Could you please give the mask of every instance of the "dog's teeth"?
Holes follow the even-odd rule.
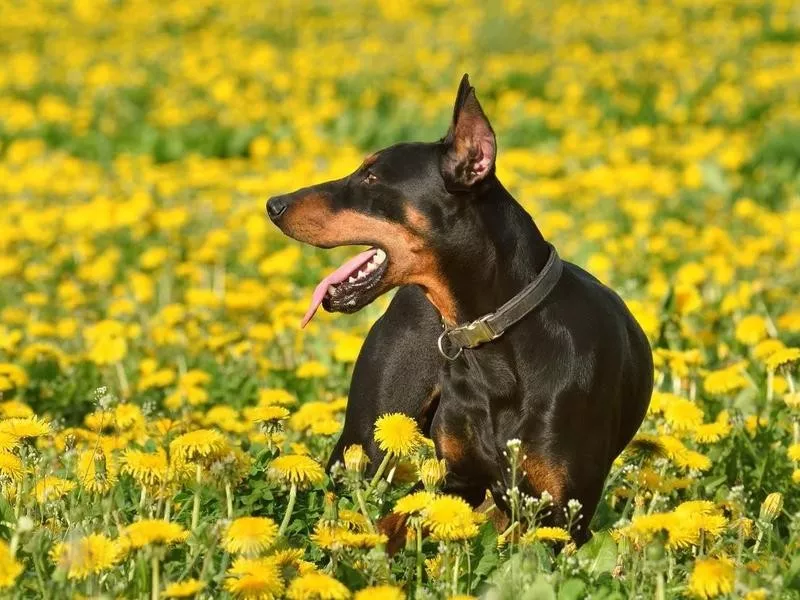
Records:
[[[354,276],[350,276],[348,280],[349,283],[354,283],[356,281],[356,277]]]
[[[385,261],[386,257],[386,253],[381,249],[379,249],[376,253],[372,260],[377,264],[379,265],[383,263]]]
[[[357,279],[361,279],[365,277],[366,276],[366,272],[364,271],[359,271],[357,275]]]
[[[336,291],[336,289],[333,285],[329,285],[328,289],[327,290],[328,295],[332,296],[335,295]]]
[[[370,273],[377,269],[378,265],[375,263],[371,262],[367,265],[366,269],[366,273]]]

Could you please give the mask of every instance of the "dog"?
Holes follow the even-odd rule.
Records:
[[[590,538],[588,523],[595,511],[612,463],[634,436],[646,413],[653,386],[652,354],[645,334],[617,294],[580,267],[560,259],[527,213],[497,179],[495,167],[497,146],[495,134],[465,74],[459,85],[449,130],[443,139],[430,143],[399,143],[366,157],[355,173],[267,200],[267,216],[290,238],[322,248],[356,245],[370,247],[324,278],[314,291],[304,326],[321,304],[329,312],[354,313],[394,288],[399,288],[385,313],[370,330],[355,365],[343,429],[328,466],[340,461],[347,445],[361,444],[369,455],[373,472],[383,457],[373,438],[375,420],[382,414],[399,411],[417,419],[448,467],[442,491],[460,496],[473,506],[481,505],[488,490],[499,508],[509,511],[504,494],[510,485],[506,452],[509,439],[521,441],[521,491],[537,497],[547,490],[553,501],[547,524],[565,525],[568,500],[581,502],[583,519],[570,533],[579,546]]]

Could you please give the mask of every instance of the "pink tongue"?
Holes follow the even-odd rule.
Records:
[[[361,266],[369,261],[376,254],[377,249],[373,248],[359,254],[348,261],[332,273],[325,277],[316,287],[312,295],[311,303],[306,313],[301,322],[301,327],[305,327],[315,314],[321,304],[329,286],[343,282],[356,271]]]

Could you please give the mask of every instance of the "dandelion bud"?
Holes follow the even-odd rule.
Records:
[[[744,538],[751,538],[753,531],[753,522],[751,519],[742,517],[735,522],[735,527],[738,533]]]
[[[344,460],[345,466],[348,472],[362,474],[368,462],[368,458],[364,452],[361,445],[356,444],[347,447],[344,453]]]
[[[334,524],[338,519],[338,508],[336,495],[331,492],[326,492],[324,499],[324,508],[323,519],[327,522]]]
[[[781,512],[783,507],[783,495],[778,492],[773,492],[766,497],[761,506],[761,517],[771,522],[777,518]]]
[[[26,516],[23,516],[18,519],[16,531],[19,533],[25,533],[34,530],[34,523],[32,519]]]
[[[419,477],[426,489],[434,489],[443,480],[446,474],[446,464],[445,460],[427,459],[421,463],[419,470]]]
[[[406,529],[405,538],[405,549],[410,552],[414,552],[416,548],[416,532],[410,527]]]

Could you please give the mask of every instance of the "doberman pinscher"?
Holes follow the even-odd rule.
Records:
[[[529,216],[502,185],[495,174],[496,138],[465,74],[458,90],[451,126],[444,139],[431,143],[400,143],[368,156],[357,170],[346,177],[271,198],[266,205],[269,217],[288,237],[323,248],[351,245],[371,246],[324,279],[316,288],[304,325],[321,304],[327,311],[353,313],[395,287],[399,287],[387,310],[370,331],[355,366],[343,432],[329,462],[331,467],[350,444],[362,444],[374,470],[383,458],[373,438],[375,420],[384,413],[401,412],[419,419],[448,468],[443,491],[459,495],[476,507],[490,491],[498,507],[507,508],[502,496],[509,485],[505,453],[509,439],[521,440],[523,491],[536,496],[546,490],[554,499],[550,522],[563,524],[563,510],[570,498],[581,501],[585,521],[571,532],[577,544],[589,539],[588,522],[595,511],[612,462],[632,439],[645,414],[652,391],[653,369],[650,347],[643,332],[618,295],[580,267],[560,259]]]

